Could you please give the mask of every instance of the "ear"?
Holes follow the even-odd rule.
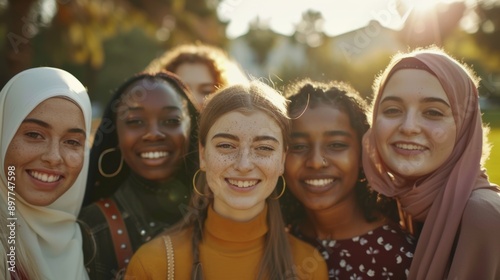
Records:
[[[205,169],[205,165],[206,165],[204,152],[205,148],[199,143],[198,142],[199,159],[199,167],[203,172]]]

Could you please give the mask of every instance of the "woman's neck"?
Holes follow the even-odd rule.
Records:
[[[337,240],[350,238],[361,235],[381,225],[385,222],[384,219],[379,219],[372,223],[368,222],[364,216],[362,209],[354,202],[348,203],[344,202],[327,209],[319,210],[306,210],[307,214],[307,219],[299,226],[302,233],[311,238],[326,240]]]
[[[133,172],[131,172],[129,178],[134,186],[134,190],[141,192],[155,194],[159,194],[159,195],[168,193],[169,191],[169,186],[168,182],[160,182],[149,180]]]
[[[148,180],[136,174],[131,173],[128,182],[128,187],[135,196],[133,199],[140,203],[145,212],[152,218],[159,220],[168,220],[177,219],[181,214],[182,209],[181,205],[188,205],[190,194],[189,188],[178,179],[174,178],[167,182],[159,182]]]
[[[218,214],[226,218],[231,219],[238,222],[246,222],[253,219],[257,216],[265,209],[266,204],[265,200],[249,208],[241,209],[237,209],[220,200],[219,200],[215,196],[213,204],[213,210]]]

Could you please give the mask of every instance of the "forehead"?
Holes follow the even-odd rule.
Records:
[[[134,83],[128,88],[122,96],[121,101],[127,105],[132,106],[146,105],[151,106],[159,106],[172,105],[180,107],[182,102],[182,98],[180,94],[175,90],[173,86],[169,84],[165,81],[148,81],[142,80]]]
[[[410,100],[411,99],[426,97],[430,97],[439,98],[449,102],[447,93],[445,92],[438,79],[433,75],[424,70],[414,69],[402,69],[394,73],[387,82],[382,93],[382,98],[389,95],[393,96],[397,96],[401,98]]]
[[[26,117],[38,117],[47,115],[48,116],[57,114],[58,115],[64,114],[70,117],[74,115],[79,116],[83,118],[83,113],[81,109],[77,104],[70,100],[65,98],[59,97],[54,97],[47,99],[42,102],[35,107]]]
[[[181,77],[181,79],[187,83],[192,83],[196,82],[203,83],[208,83],[213,82],[213,78],[209,68],[207,65],[201,62],[197,62],[191,63],[192,62],[187,62],[178,66],[175,72]]]
[[[353,135],[355,135],[353,127],[351,125],[350,119],[347,113],[335,106],[328,104],[321,104],[310,108],[309,108],[298,118],[292,120],[292,131],[296,132],[313,133],[317,132],[322,133],[336,131],[343,131]]]
[[[37,106],[27,115],[25,119],[36,119],[46,123],[56,130],[66,130],[72,128],[78,128],[84,130],[86,129],[84,117],[83,113],[80,107],[72,101],[61,97],[53,97],[42,102]]]
[[[262,111],[248,112],[250,113],[244,112],[235,111],[231,112],[228,112],[217,119],[209,130],[209,137],[218,133],[226,133],[235,135],[241,138],[252,138],[256,136],[272,136],[281,141],[282,132],[277,122],[271,117]]]

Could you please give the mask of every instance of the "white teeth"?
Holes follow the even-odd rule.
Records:
[[[421,146],[412,144],[396,144],[396,147],[401,149],[410,150],[424,150],[425,148]]]
[[[168,156],[169,153],[164,151],[157,151],[153,152],[145,152],[140,154],[141,158],[151,159],[155,159],[162,158]]]
[[[229,183],[236,186],[240,188],[247,188],[256,185],[258,182],[258,180],[247,180],[243,181],[237,180],[228,179]]]
[[[310,180],[305,180],[305,183],[309,185],[318,186],[324,186],[333,182],[335,180],[331,179],[312,179]]]
[[[35,171],[29,171],[29,174],[33,177],[39,180],[44,182],[51,183],[59,180],[61,176],[57,175],[52,175]]]

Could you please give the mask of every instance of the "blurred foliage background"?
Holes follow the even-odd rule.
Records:
[[[496,146],[488,164],[489,173],[494,182],[500,183],[500,159],[497,155],[500,148],[500,113],[500,10],[500,0],[435,1],[435,14],[406,13],[405,5],[408,1],[392,0],[400,13],[406,16],[404,26],[399,30],[387,30],[372,22],[364,29],[333,37],[326,35],[322,27],[324,21],[320,11],[304,11],[302,19],[296,26],[293,35],[284,35],[276,33],[264,22],[257,18],[250,25],[247,33],[238,38],[228,40],[226,33],[227,22],[222,21],[217,13],[221,5],[226,4],[223,0],[0,0],[0,33],[3,42],[0,46],[0,87],[4,85],[13,75],[27,68],[38,66],[50,66],[62,68],[71,72],[87,86],[98,116],[99,106],[105,104],[113,90],[128,77],[141,70],[153,59],[172,47],[182,43],[203,42],[221,47],[231,54],[250,74],[270,78],[278,89],[292,79],[305,76],[320,80],[347,80],[366,97],[371,96],[371,86],[374,76],[385,67],[394,52],[432,44],[441,46],[454,56],[473,66],[482,79],[480,91],[485,120],[492,126],[492,141]],[[369,30],[383,30],[370,37],[370,48],[357,44],[346,45],[347,40],[356,40],[363,31],[370,36]],[[293,50],[305,56],[299,67],[294,61]],[[250,71],[260,67],[271,72]],[[281,60],[277,59],[280,53],[287,55]]]

